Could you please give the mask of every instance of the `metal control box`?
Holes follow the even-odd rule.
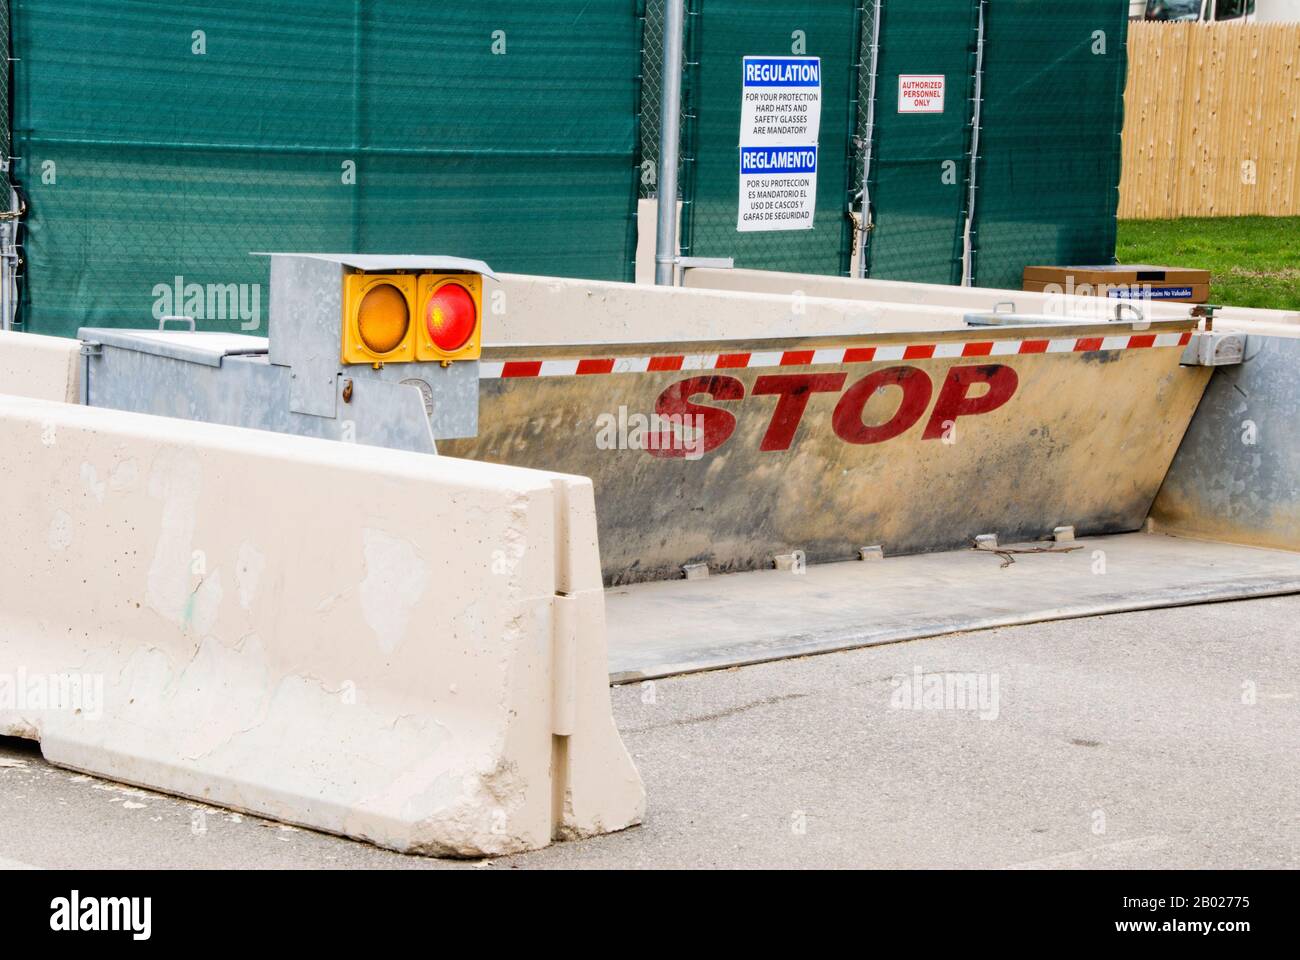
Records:
[[[161,328],[171,321],[188,321],[189,329],[137,329],[83,328],[83,401],[88,405],[434,454],[437,440],[474,437],[478,428],[479,360],[344,363],[339,356],[345,328],[344,293],[346,278],[362,274],[411,276],[413,282],[423,275],[463,275],[474,280],[493,273],[483,262],[444,257],[301,254],[270,254],[270,338],[194,330],[190,318],[164,318]]]

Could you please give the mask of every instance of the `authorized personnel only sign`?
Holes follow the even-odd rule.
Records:
[[[946,79],[944,75],[899,75],[899,113],[944,113]]]
[[[743,57],[741,129],[739,140],[740,158],[738,232],[812,230],[815,213],[821,104],[821,65],[819,57]]]

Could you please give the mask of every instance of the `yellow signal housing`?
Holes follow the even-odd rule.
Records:
[[[419,276],[415,315],[415,345],[416,359],[428,362],[448,362],[479,359],[481,355],[482,277],[475,273],[453,273],[449,274],[424,274]]]
[[[417,287],[417,277],[409,274],[383,274],[349,273],[344,276],[341,360],[344,364],[375,364],[415,362],[418,327],[415,308]]]

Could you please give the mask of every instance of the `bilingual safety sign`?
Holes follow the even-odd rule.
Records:
[[[820,59],[813,57],[796,57],[777,58],[745,57],[742,64],[744,69],[740,142],[742,146],[816,145],[820,136],[821,77]]]
[[[812,230],[815,213],[821,104],[821,63],[818,57],[743,57],[742,101],[740,143],[738,232]]]

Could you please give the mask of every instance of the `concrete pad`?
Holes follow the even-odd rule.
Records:
[[[1300,554],[1157,535],[1131,534],[1082,539],[1072,544],[1017,544],[1009,549],[1078,547],[1074,551],[1017,555],[1009,567],[997,554],[966,551],[809,567],[802,573],[775,570],[679,581],[643,584],[606,590],[611,681],[619,683],[736,666],[974,630],[1122,612],[1300,593]]]

